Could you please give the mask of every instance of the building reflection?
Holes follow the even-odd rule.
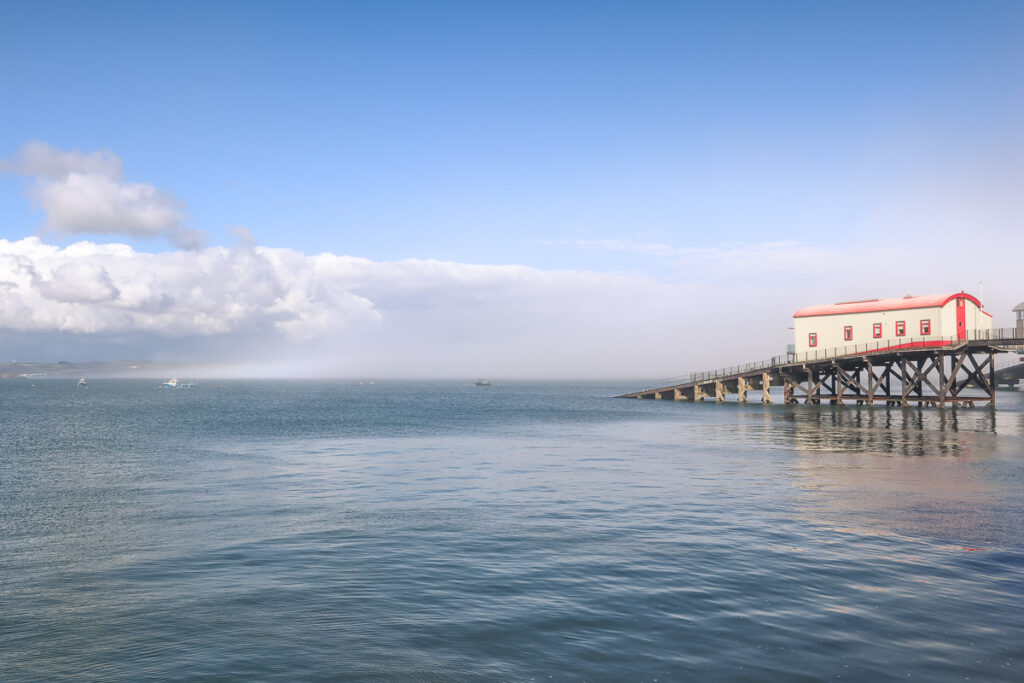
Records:
[[[848,406],[801,406],[787,414],[796,454],[793,469],[802,509],[814,523],[885,536],[927,538],[970,547],[996,543],[1019,530],[1020,522],[1006,517],[1016,494],[1003,476],[1009,451],[1019,442],[1019,414],[998,415],[994,410],[964,410],[852,408]],[[998,434],[995,427],[1005,417],[1014,435]]]
[[[992,439],[980,435],[991,435],[996,433],[997,412],[992,410],[978,409],[973,411],[900,408],[861,408],[846,406],[804,406],[787,414],[787,419],[792,420],[794,444],[798,452],[845,452],[872,453],[911,456],[959,456],[977,446],[979,441],[986,443]]]

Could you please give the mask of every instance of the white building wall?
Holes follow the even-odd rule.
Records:
[[[826,349],[857,344],[884,342],[882,346],[904,343],[913,338],[917,340],[947,336],[955,336],[955,307],[952,314],[951,332],[942,332],[945,327],[942,308],[937,307],[804,317],[794,318],[795,346],[798,354],[815,349]],[[929,320],[931,324],[931,333],[925,337],[920,334],[922,320]],[[879,339],[872,335],[874,323],[882,323],[882,335]],[[899,337],[896,332],[896,324],[899,320],[905,323],[905,335]],[[844,335],[844,326],[852,326],[853,340],[845,340]],[[809,347],[809,333],[817,333],[817,347]]]
[[[966,300],[965,323],[969,338],[972,330],[979,330],[990,331],[992,327],[992,318],[981,310],[972,301]],[[943,332],[945,336],[956,336],[956,300],[951,300],[943,307],[942,312],[943,329],[949,331]]]
[[[957,335],[956,312],[956,300],[952,299],[941,307],[933,307],[800,317],[794,318],[795,349],[797,353],[856,345],[877,344],[883,347],[916,341],[955,339]],[[965,322],[969,337],[972,330],[992,330],[992,319],[968,299],[966,303]],[[921,323],[924,319],[930,321],[930,335],[921,335]],[[874,323],[882,323],[882,335],[879,339],[872,335]],[[900,320],[905,324],[905,335],[897,336],[896,325]],[[848,340],[844,337],[844,326],[852,326],[853,338]],[[809,344],[809,333],[817,333],[817,345],[813,348]]]

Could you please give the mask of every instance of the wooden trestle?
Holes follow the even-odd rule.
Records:
[[[783,373],[785,403],[817,403],[871,405],[878,403],[899,406],[943,406],[947,405],[973,407],[977,401],[995,406],[994,351],[980,352],[964,348],[952,353],[937,351],[901,354],[897,357],[875,358],[869,356],[852,360],[837,359],[825,367],[807,366],[805,376],[788,368]]]
[[[761,402],[772,403],[771,386],[782,387],[784,403],[838,404],[906,406],[971,407],[980,404],[994,407],[996,391],[994,355],[1007,349],[994,346],[990,343],[964,342],[959,345],[924,349],[876,352],[803,362],[778,361],[742,371],[703,374],[690,382],[625,394],[619,398],[660,399],[699,401],[712,398],[719,402],[725,401],[728,394],[736,394],[738,402],[747,402],[750,392],[759,390]]]

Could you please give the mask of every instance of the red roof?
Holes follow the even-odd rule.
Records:
[[[971,301],[981,309],[981,302],[972,295],[961,292],[952,294],[907,297],[898,299],[880,299],[850,302],[843,302],[830,305],[816,305],[803,308],[794,313],[793,317],[804,317],[898,310],[941,307],[954,298],[961,297]]]

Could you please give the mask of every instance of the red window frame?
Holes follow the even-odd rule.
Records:
[[[882,323],[874,323],[872,329],[872,333],[874,338],[882,338]]]
[[[844,340],[849,341],[853,340],[853,326],[844,326]]]
[[[905,336],[906,332],[906,328],[905,321],[896,321],[895,326],[896,336]]]
[[[817,347],[817,334],[812,332],[813,333],[809,333],[808,342],[809,347]]]
[[[920,321],[920,332],[922,336],[927,336],[931,334],[931,330],[930,319],[924,319]]]

